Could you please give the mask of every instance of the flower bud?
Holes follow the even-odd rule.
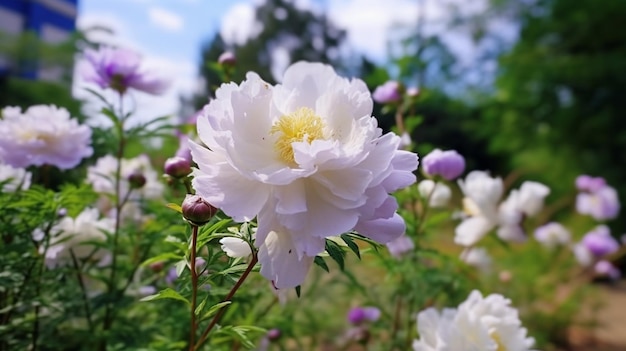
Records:
[[[197,226],[201,226],[209,222],[212,217],[216,214],[218,210],[210,204],[199,195],[190,195],[188,194],[182,204],[182,213],[184,218],[192,224]]]
[[[356,325],[360,324],[366,321],[373,322],[379,319],[381,313],[379,309],[375,307],[356,307],[351,309],[348,313],[347,318],[350,323]]]
[[[174,178],[182,178],[188,176],[191,172],[191,166],[189,160],[179,156],[175,156],[167,159],[164,164],[164,173]]]
[[[454,150],[443,151],[439,149],[435,149],[423,158],[422,163],[424,171],[427,175],[434,176],[440,176],[447,180],[453,180],[463,173],[465,166],[465,161],[463,157]]]
[[[223,66],[234,66],[236,63],[236,59],[235,54],[229,51],[226,51],[221,54],[218,59],[218,63]]]
[[[279,329],[275,328],[268,330],[267,334],[266,335],[269,341],[274,341],[278,340],[281,336],[281,332]]]
[[[377,87],[374,91],[372,95],[373,100],[378,103],[383,104],[400,101],[402,97],[402,93],[403,87],[399,82],[395,81],[388,81],[382,85]]]
[[[149,267],[153,272],[157,273],[162,271],[164,267],[165,264],[164,261],[158,261],[150,264]]]
[[[142,172],[138,172],[140,171],[135,171],[128,176],[128,181],[132,189],[139,189],[143,187],[146,183],[146,179]]]

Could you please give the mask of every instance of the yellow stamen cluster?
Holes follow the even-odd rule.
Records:
[[[324,139],[324,122],[313,110],[307,107],[302,107],[290,114],[280,117],[278,121],[274,124],[270,130],[270,134],[279,133],[280,134],[274,145],[279,157],[286,163],[291,164],[295,164],[294,153],[292,143],[297,142],[305,142],[310,143],[315,140],[320,139]]]

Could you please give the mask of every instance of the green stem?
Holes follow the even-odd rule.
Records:
[[[191,276],[192,290],[191,311],[191,315],[189,343],[189,350],[194,351],[194,345],[197,326],[195,309],[196,309],[197,296],[198,280],[198,275],[196,271],[196,248],[198,232],[198,226],[192,224],[192,239],[190,255],[190,264]]]
[[[87,295],[87,293],[83,278],[82,277],[80,268],[77,260],[73,251],[70,248],[70,255],[72,259],[73,265],[75,269],[77,278],[81,289],[81,295],[83,302],[83,308],[84,308],[87,321],[90,330],[92,333],[94,329],[93,327],[93,323],[91,315],[91,311]]]
[[[258,261],[257,253],[253,251],[252,258],[247,268],[236,283],[231,289],[226,297],[222,302],[231,301],[233,297],[237,291],[251,272]],[[199,349],[206,340],[209,334],[212,329],[218,322],[226,310],[227,305],[223,306],[213,318],[195,345],[191,350],[195,351]]]

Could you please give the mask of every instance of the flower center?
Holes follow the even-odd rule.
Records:
[[[496,351],[505,351],[507,350],[502,341],[500,337],[497,332],[492,332],[490,336],[496,343],[497,347]]]
[[[315,115],[314,111],[307,107],[302,107],[290,114],[280,117],[278,121],[274,124],[270,130],[270,134],[279,133],[280,134],[274,145],[275,148],[280,158],[287,163],[291,164],[295,164],[294,153],[292,143],[297,142],[306,142],[310,144],[313,140],[324,139],[324,122],[319,116]]]

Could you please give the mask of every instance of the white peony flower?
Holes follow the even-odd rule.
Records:
[[[418,190],[421,196],[425,199],[429,199],[429,206],[434,208],[438,208],[445,207],[448,203],[452,195],[451,189],[445,184],[440,182],[436,183],[433,180],[427,179],[421,181],[418,185]]]
[[[455,230],[455,243],[465,246],[471,246],[475,244],[491,230],[497,228],[497,234],[502,240],[517,242],[522,242],[526,240],[526,236],[520,224],[525,216],[534,216],[542,209],[544,200],[550,191],[545,185],[535,182],[528,181],[523,183],[520,189],[512,190],[506,200],[499,204],[503,189],[502,180],[498,178],[491,178],[486,172],[472,171],[464,182],[459,179],[459,184],[465,196],[464,201],[465,211],[471,216],[464,220]]]
[[[29,188],[31,183],[31,173],[26,171],[24,168],[15,168],[10,165],[6,164],[0,164],[0,192],[14,192],[18,190],[18,189],[25,190]]]
[[[134,189],[130,197],[131,200],[142,199],[157,199],[163,196],[164,187],[160,180],[159,175],[153,168],[147,155],[141,155],[131,159],[122,159],[121,164],[121,186],[120,184],[121,196],[123,197],[130,191],[130,185],[128,179],[133,173],[141,173],[147,182],[140,189]],[[95,165],[88,168],[87,179],[87,183],[91,184],[95,192],[103,194],[115,195],[115,184],[114,180],[117,167],[117,159],[111,155],[107,155],[98,159]]]
[[[413,342],[413,350],[418,351],[527,351],[534,345],[534,339],[527,337],[527,331],[522,325],[516,309],[510,306],[511,301],[498,294],[492,294],[484,298],[481,293],[475,290],[470,295],[457,309],[445,309],[440,313],[432,307],[418,314],[418,331],[421,338]]]
[[[469,216],[462,221],[457,227],[455,231],[455,243],[465,246],[471,246],[475,244],[499,223],[498,205],[503,192],[503,184],[501,178],[492,178],[487,172],[479,171],[471,171],[464,180],[459,180],[458,183],[465,197],[463,200],[465,211]]]
[[[0,159],[14,167],[24,168],[30,166],[52,165],[62,169],[70,169],[78,165],[83,158],[91,156],[93,152],[91,145],[91,129],[85,125],[79,125],[77,120],[71,118],[69,113],[66,109],[57,107],[53,105],[36,105],[29,108],[22,114],[19,108],[5,108],[2,112],[3,117],[0,121]]]
[[[301,285],[315,256],[324,251],[325,239],[354,229],[375,240],[385,243],[404,233],[405,223],[396,212],[398,205],[389,193],[412,184],[415,180],[413,173],[417,166],[417,155],[398,149],[401,138],[391,133],[384,135],[371,115],[373,103],[366,85],[359,79],[349,80],[338,76],[329,65],[301,62],[288,67],[281,85],[271,86],[252,73],[239,85],[232,83],[223,85],[216,91],[216,98],[207,105],[198,119],[198,135],[206,147],[194,143],[190,144],[193,159],[200,167],[194,171],[193,186],[199,194],[237,221],[244,221],[257,217],[258,223],[255,244],[258,248],[262,275],[273,282],[277,289]]]
[[[558,223],[554,222],[550,222],[536,229],[534,235],[536,240],[544,246],[551,249],[560,245],[564,245],[568,244],[571,240],[571,233],[562,225]]]
[[[48,267],[54,267],[60,265],[71,264],[72,260],[71,256],[72,252],[76,259],[83,259],[90,258],[95,261],[100,261],[107,255],[107,251],[102,249],[97,248],[91,243],[96,242],[103,242],[107,239],[105,232],[114,232],[114,222],[107,218],[99,219],[100,215],[98,210],[93,208],[87,208],[75,218],[67,217],[62,218],[50,231],[52,235],[49,246],[46,252],[46,263]]]

